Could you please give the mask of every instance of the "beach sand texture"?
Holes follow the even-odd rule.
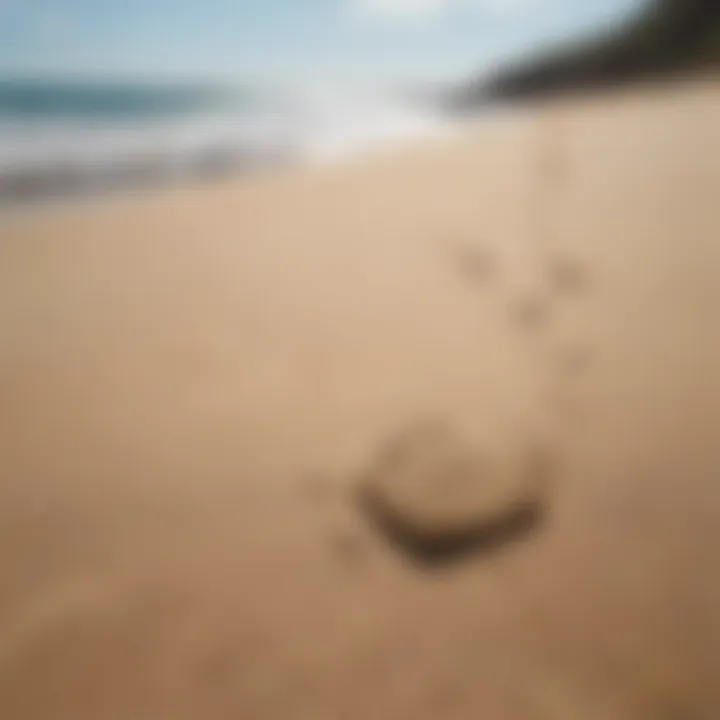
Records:
[[[720,442],[720,222],[720,86],[696,82],[539,106],[419,147],[323,168],[286,170],[260,177],[111,200],[4,221],[0,232],[0,717],[9,720],[181,720],[195,718],[326,720],[478,719],[701,720],[720,716]],[[434,424],[512,454],[533,446],[552,459],[541,515],[501,542],[454,549],[434,564],[391,538],[358,501],[358,489],[392,440]]]

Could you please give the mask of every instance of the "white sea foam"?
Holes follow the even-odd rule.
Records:
[[[365,151],[444,131],[450,126],[436,111],[380,92],[354,92],[316,86],[292,93],[272,109],[250,108],[166,119],[136,120],[35,117],[0,121],[0,196],[23,199],[61,192],[96,192],[117,185],[128,185],[143,181],[177,180],[198,173],[230,172],[282,161],[295,161],[317,163],[334,162]]]

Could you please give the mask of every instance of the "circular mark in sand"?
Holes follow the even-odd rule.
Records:
[[[501,449],[499,445],[470,443],[454,429],[438,423],[428,423],[401,434],[387,443],[359,484],[358,497],[362,509],[374,526],[395,547],[413,559],[427,565],[448,562],[470,553],[499,548],[539,527],[544,513],[548,489],[549,467],[547,454],[529,448]]]

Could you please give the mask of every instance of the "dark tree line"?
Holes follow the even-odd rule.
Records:
[[[720,67],[720,0],[652,0],[630,19],[624,27],[619,27],[604,36],[563,48],[534,60],[499,70],[481,82],[471,83],[454,92],[451,101],[454,107],[469,108],[487,100],[521,98],[550,93],[615,84],[652,75],[662,75],[707,66]]]

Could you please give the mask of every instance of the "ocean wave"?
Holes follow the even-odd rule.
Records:
[[[294,91],[280,100],[274,94],[272,102],[249,102],[188,108],[159,115],[138,110],[138,94],[132,95],[131,107],[119,112],[120,99],[106,89],[92,103],[85,92],[78,95],[92,111],[84,113],[70,101],[78,101],[77,87],[69,99],[54,91],[50,105],[35,102],[39,109],[33,115],[26,104],[22,119],[17,116],[17,107],[7,113],[7,99],[0,103],[0,200],[19,201],[54,196],[104,192],[120,187],[180,181],[195,176],[215,176],[287,162],[333,162],[372,148],[435,132],[448,124],[434,110],[384,95],[323,90]],[[101,99],[110,104],[111,112],[101,114]]]

